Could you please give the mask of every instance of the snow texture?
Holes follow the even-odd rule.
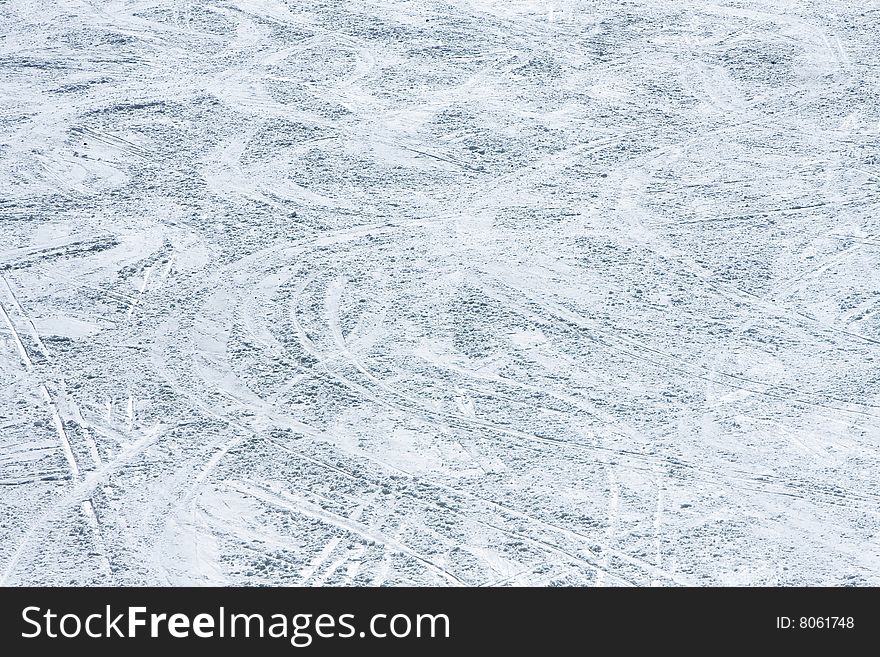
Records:
[[[0,4],[0,576],[1,584],[452,585],[880,585],[880,187],[880,5],[874,0],[555,1],[11,0]]]

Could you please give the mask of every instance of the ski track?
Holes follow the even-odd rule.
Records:
[[[792,2],[698,3],[679,1],[509,3],[469,0],[369,4],[281,2],[56,3],[15,1],[3,3],[0,240],[0,500],[7,515],[0,537],[0,583],[24,584],[538,585],[634,586],[879,583],[880,454],[880,278],[876,52],[877,14],[838,0],[815,7]]]

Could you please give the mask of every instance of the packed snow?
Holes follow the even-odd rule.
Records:
[[[553,1],[13,0],[0,4],[0,576],[3,585],[880,585],[880,3],[874,1],[712,0]]]

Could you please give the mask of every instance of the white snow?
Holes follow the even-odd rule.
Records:
[[[880,585],[880,227],[877,220],[880,168],[880,10],[866,2],[640,0],[306,2],[295,0],[168,2],[11,0],[0,5],[0,575],[3,584],[622,585]]]

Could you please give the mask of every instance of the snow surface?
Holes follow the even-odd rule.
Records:
[[[880,3],[861,0],[405,1],[132,1],[13,0],[0,4],[0,578],[3,584],[609,585],[880,584],[880,188]]]

